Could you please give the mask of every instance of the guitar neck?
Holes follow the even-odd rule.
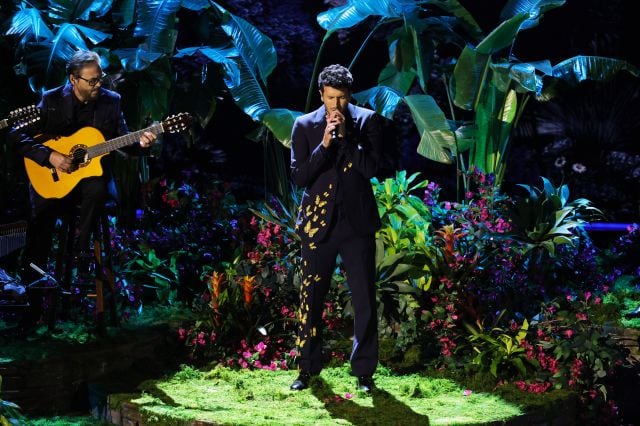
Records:
[[[88,160],[105,154],[123,147],[137,143],[144,132],[150,132],[156,135],[164,132],[164,130],[161,123],[157,123],[147,128],[127,134],[93,146],[87,149]]]

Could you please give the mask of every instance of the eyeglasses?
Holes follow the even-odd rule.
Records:
[[[93,87],[102,82],[107,75],[105,74],[103,74],[99,77],[94,78],[90,79],[87,79],[80,76],[76,76],[76,78],[83,80],[87,82],[89,86]]]

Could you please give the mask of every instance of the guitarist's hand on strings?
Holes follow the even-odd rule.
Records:
[[[49,163],[56,169],[62,171],[66,173],[70,173],[75,170],[75,168],[71,157],[62,154],[56,151],[52,151],[49,157]]]
[[[147,148],[151,146],[155,141],[157,137],[154,133],[147,131],[142,134],[140,138],[140,146],[143,148]]]

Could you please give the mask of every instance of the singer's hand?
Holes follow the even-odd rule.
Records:
[[[344,137],[342,133],[343,124],[345,120],[344,116],[339,110],[335,109],[328,113],[327,112],[326,119],[327,123],[324,134],[322,143],[325,148],[328,148],[334,140]]]

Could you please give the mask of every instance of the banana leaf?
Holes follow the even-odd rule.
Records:
[[[51,39],[55,36],[49,28],[38,10],[34,8],[27,8],[21,5],[20,8],[13,17],[9,28],[6,33],[8,35],[18,35],[21,40],[21,45],[31,41],[37,42],[46,39]]]
[[[296,118],[302,115],[302,112],[287,110],[289,109],[280,109],[276,108],[270,110],[265,113],[262,119],[263,122],[278,140],[287,148],[291,148],[291,135],[294,122]]]
[[[89,21],[92,17],[91,13],[97,17],[102,17],[110,11],[114,0],[100,0],[96,1],[88,0],[49,0],[49,9],[48,14],[53,23],[83,21]]]
[[[492,64],[490,65],[492,72],[492,83],[496,85],[497,89],[503,92],[514,89],[517,93],[533,92],[537,94],[541,92],[543,86],[542,77],[537,75],[534,65],[527,63],[506,63]],[[515,87],[512,86],[515,82]]]
[[[473,110],[477,107],[478,98],[482,88],[485,83],[490,63],[490,55],[480,52],[472,46],[467,45],[460,54],[452,75],[449,86],[453,103],[460,108],[467,110]]]
[[[435,47],[433,42],[430,38],[424,37],[419,27],[411,26],[409,29],[413,43],[413,48],[416,67],[416,73],[418,77],[418,81],[423,92],[427,92],[427,84],[430,78],[433,58]]]
[[[200,11],[207,8],[211,6],[211,2],[208,0],[183,0],[182,3],[182,7],[183,7],[190,10],[196,11]]]
[[[638,68],[626,61],[611,58],[595,56],[575,56],[559,63],[553,67],[551,75],[575,86],[580,82],[588,79],[598,81],[607,80],[619,72],[624,70],[639,78],[640,74]]]
[[[145,44],[148,51],[152,52],[169,53],[173,53],[177,34],[174,28],[175,24],[175,15],[181,6],[181,0],[145,0],[137,3],[137,19],[134,31],[134,37],[146,37]]]
[[[327,31],[325,39],[336,30],[348,28],[355,26],[370,16],[380,16],[384,18],[396,18],[417,12],[418,6],[417,2],[413,0],[348,0],[345,5],[333,8],[321,13],[317,17],[317,21],[320,26]]]
[[[113,52],[119,59],[122,66],[125,71],[129,72],[142,71],[146,69],[150,66],[162,56],[162,54],[157,52],[150,52],[140,47],[136,48],[126,48],[113,50]]]
[[[247,67],[249,73],[260,79],[266,87],[267,79],[277,64],[277,55],[272,40],[245,20],[230,13],[219,5],[215,5],[222,13],[222,21],[221,26],[225,33],[230,37]]]
[[[517,35],[520,30],[522,25],[530,16],[526,13],[520,13],[503,22],[488,35],[476,46],[476,50],[480,53],[489,55],[497,52],[513,44]]]
[[[448,164],[452,164],[452,156],[456,154],[455,134],[451,129],[442,111],[431,96],[427,95],[411,95],[403,98],[409,107],[421,138],[417,152],[425,157],[438,162]]]
[[[393,31],[388,40],[389,59],[396,69],[402,71],[407,71],[413,68],[415,61],[415,57],[414,46],[411,32],[409,31],[408,27],[402,26]]]
[[[80,49],[89,50],[84,39],[89,39],[92,43],[96,44],[112,36],[96,30],[76,24],[65,23],[60,26],[53,39],[33,44],[26,49],[24,57],[25,70],[28,74],[31,88],[35,92],[62,84],[65,80],[65,65],[74,53]]]
[[[142,71],[129,72],[126,79],[118,86],[118,91],[122,94],[123,100],[122,104],[126,117],[131,117],[130,128],[138,128],[146,127],[148,119],[159,120],[163,118],[168,114],[169,100],[169,94],[172,86],[171,75],[171,66],[167,57],[161,57]]]
[[[380,73],[378,80],[379,86],[385,86],[400,93],[400,94],[405,95],[409,92],[417,73],[412,69],[408,71],[400,71],[392,64],[388,64]]]
[[[567,0],[509,0],[502,10],[500,16],[501,20],[507,20],[520,13],[527,13],[530,17],[523,25],[522,29],[526,29],[531,28],[537,25],[540,16],[547,11],[562,6]]]
[[[112,9],[112,17],[115,23],[121,28],[126,28],[130,26],[133,22],[136,0],[119,0],[116,4]]]
[[[451,14],[457,18],[475,39],[480,39],[483,33],[481,28],[470,13],[462,6],[458,0],[428,0],[422,3],[431,4]]]
[[[353,97],[362,105],[368,104],[379,114],[389,119],[392,119],[398,104],[402,101],[403,97],[401,93],[389,87],[383,86],[377,86],[367,90],[353,94]]]

